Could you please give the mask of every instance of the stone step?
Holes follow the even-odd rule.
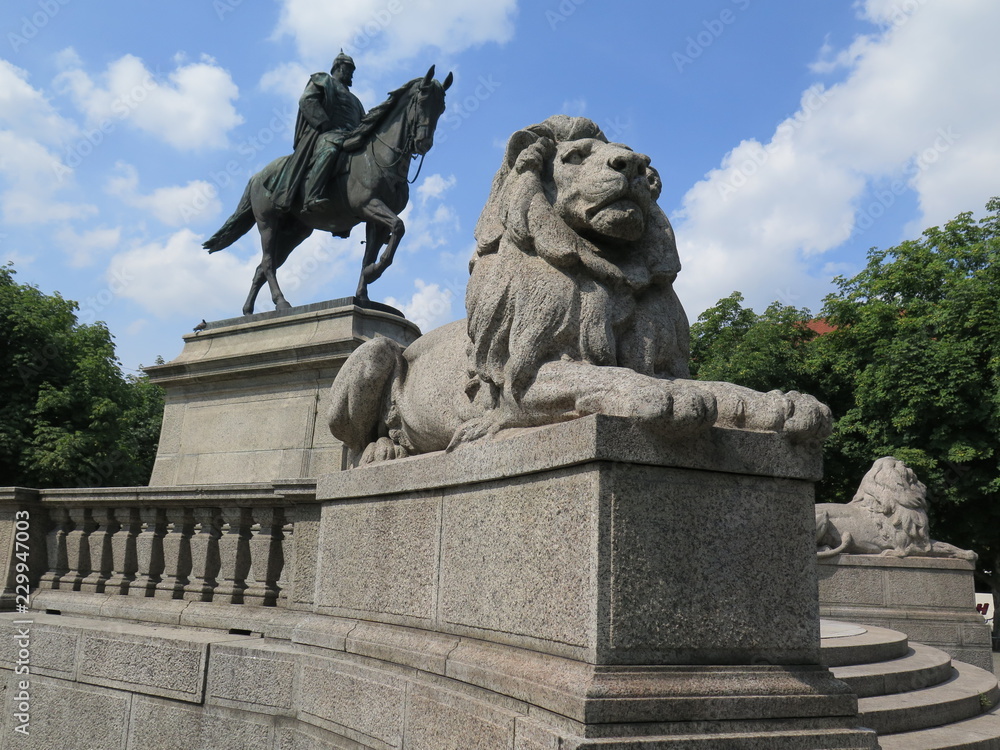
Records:
[[[918,690],[942,683],[952,676],[951,660],[948,654],[938,649],[914,642],[905,656],[893,660],[869,664],[860,664],[831,668],[832,673],[839,679],[847,683],[859,698],[896,694]]]
[[[683,734],[654,736],[639,738],[627,742],[627,750],[659,750],[666,747],[690,750],[879,750],[875,734],[859,734],[857,730],[833,729],[810,729],[799,731],[736,733],[722,735],[708,734],[687,735]],[[588,739],[566,746],[579,750],[619,750],[626,747],[621,738],[611,738]]]
[[[995,708],[985,714],[944,726],[883,736],[879,739],[882,750],[1000,750],[1000,708]]]
[[[974,717],[995,706],[1000,698],[996,676],[976,667],[959,662],[952,662],[952,677],[938,685],[909,692],[890,695],[861,698],[858,705],[860,725],[875,729],[880,736],[945,725]]]
[[[909,652],[908,640],[906,635],[897,631],[873,626],[865,626],[865,633],[841,637],[825,638],[821,639],[821,662],[827,667],[837,667],[886,661],[905,657]]]

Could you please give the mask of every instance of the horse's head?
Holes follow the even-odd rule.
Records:
[[[411,154],[426,154],[433,145],[433,139],[438,120],[445,107],[445,92],[453,82],[453,74],[449,73],[442,84],[433,78],[435,68],[432,64],[424,78],[412,82],[411,97],[407,110],[407,126],[408,130],[407,149]]]

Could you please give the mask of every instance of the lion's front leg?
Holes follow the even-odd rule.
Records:
[[[535,380],[522,398],[521,405],[524,411],[548,415],[546,422],[559,421],[592,414],[627,417],[660,424],[667,432],[678,434],[709,428],[717,417],[715,397],[694,381],[670,380],[650,377],[626,368],[597,366],[574,361],[555,361],[542,365]]]

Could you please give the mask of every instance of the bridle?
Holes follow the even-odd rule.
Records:
[[[385,142],[378,133],[374,133],[374,138],[370,143],[372,151],[372,159],[376,166],[384,172],[394,171],[404,157],[413,157],[416,151],[415,145],[418,140],[425,139],[430,128],[429,122],[420,122],[416,127],[411,129],[410,123],[417,118],[411,110],[416,110],[420,97],[420,91],[423,87],[418,85],[418,91],[411,97],[404,115],[403,127],[406,137],[403,149],[399,148]],[[374,139],[376,140],[396,155],[394,160],[388,164],[381,164],[375,154],[374,145]],[[404,178],[408,184],[412,184],[418,179],[426,154],[425,152],[421,157],[417,172],[412,179]]]

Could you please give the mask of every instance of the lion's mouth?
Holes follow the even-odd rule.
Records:
[[[637,202],[629,198],[616,198],[601,203],[587,211],[587,215],[588,219],[592,219],[598,214],[609,210],[624,213],[629,213],[635,211],[641,214],[642,210]]]
[[[599,235],[620,240],[634,241],[643,233],[646,222],[646,212],[640,202],[627,195],[618,194],[597,204],[586,211],[587,219],[591,229],[596,230]]]

